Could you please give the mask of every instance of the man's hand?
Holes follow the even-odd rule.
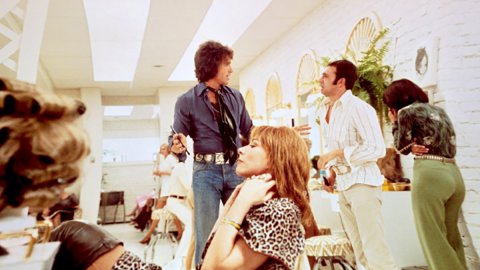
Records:
[[[170,175],[170,173],[165,171],[157,170],[152,173],[157,176]]]
[[[293,127],[301,136],[305,136],[310,134],[311,127],[306,124],[302,124],[304,125],[301,125]]]
[[[339,149],[340,150],[335,150],[323,155],[320,155],[318,160],[317,163],[317,168],[320,169],[325,169],[326,164],[330,161],[334,159],[339,156],[342,152],[343,154],[343,150]]]
[[[416,139],[414,139],[414,143],[411,147],[411,152],[412,154],[417,156],[421,156],[428,153],[429,151],[429,149],[423,145],[417,144],[416,143]]]
[[[180,133],[173,135],[173,141],[171,149],[172,152],[176,154],[180,154],[186,151],[186,147],[187,143],[186,142],[186,138],[184,134]]]

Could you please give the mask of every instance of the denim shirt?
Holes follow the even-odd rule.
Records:
[[[208,99],[207,94],[207,88],[206,84],[202,82],[189,90],[178,98],[175,107],[174,121],[173,126],[176,131],[192,138],[194,142],[194,153],[203,153],[201,154],[211,153],[224,152],[222,139],[213,106]],[[252,127],[252,121],[246,109],[244,99],[239,91],[223,85],[221,90],[223,93],[225,103],[228,107],[235,121],[237,128],[237,133],[248,140],[250,130]],[[237,135],[236,142],[237,147],[241,147],[240,137]],[[170,135],[169,140],[171,142],[172,135]]]

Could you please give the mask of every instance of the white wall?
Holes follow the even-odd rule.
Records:
[[[125,191],[124,196],[127,215],[135,206],[135,198],[139,195],[151,193],[155,187],[155,183],[152,175],[154,163],[149,163],[109,163],[103,165],[103,173],[104,175],[101,187],[102,187],[102,191]],[[119,215],[121,212],[119,209]]]
[[[419,46],[431,42],[435,37],[439,37],[438,50],[438,69],[435,99],[442,101],[441,105],[445,107],[453,122],[457,133],[458,154],[457,159],[466,183],[467,193],[463,208],[467,225],[474,242],[474,248],[480,252],[480,167],[480,143],[476,136],[480,130],[480,75],[480,32],[479,1],[451,1],[445,0],[399,1],[387,0],[383,1],[369,0],[362,1],[328,0],[263,53],[240,73],[240,84],[242,90],[250,88],[254,89],[257,108],[257,114],[265,114],[265,88],[269,75],[273,72],[278,72],[283,91],[284,103],[291,102],[296,106],[295,83],[300,58],[309,49],[314,49],[319,56],[336,57],[344,52],[347,40],[351,31],[360,18],[373,15],[373,11],[378,14],[384,26],[391,28],[392,43],[387,63],[395,67],[395,78],[406,77],[418,82],[414,72],[415,53]]]
[[[148,120],[122,121],[109,121],[104,124],[104,137],[113,138],[138,137],[151,136],[155,135],[159,137],[160,144],[167,142],[168,135],[170,134],[170,125],[173,124],[174,107],[177,97],[187,91],[188,87],[183,88],[166,88],[158,89],[158,93],[155,102],[160,105],[160,117],[157,123],[156,119]],[[152,162],[140,162],[106,163],[103,164],[103,176],[102,191],[112,191],[121,190],[125,191],[125,202],[128,214],[134,208],[135,204],[135,198],[140,195],[150,193],[155,186],[152,173],[154,164],[152,158]],[[103,97],[103,101],[111,105],[131,105],[128,98]],[[147,104],[143,102],[138,103],[136,98],[132,98],[133,104]],[[152,152],[158,151],[158,147],[152,148]],[[136,147],[136,145],[130,145],[127,147]],[[121,211],[116,216],[120,217]]]
[[[153,154],[152,163],[148,162],[102,163],[102,138],[128,138],[159,137],[159,142],[165,143],[170,132],[169,126],[173,123],[174,106],[178,96],[188,90],[189,87],[178,87],[176,88],[166,88],[158,89],[158,93],[155,97],[149,96],[101,96],[101,89],[64,89],[55,91],[58,93],[83,100],[87,107],[87,113],[82,117],[84,126],[89,133],[92,153],[86,160],[82,178],[72,187],[74,192],[79,193],[84,217],[96,223],[99,208],[100,188],[104,191],[124,190],[127,210],[128,213],[134,206],[134,200],[136,196],[150,192],[154,188],[152,175],[153,165]],[[145,105],[148,104],[160,105],[160,120],[151,119],[103,121],[103,105]],[[152,153],[158,151],[158,144],[151,148]],[[139,145],[131,144],[125,147],[135,148]],[[102,185],[102,174],[104,181]]]
[[[185,92],[189,90],[190,87],[182,88],[162,88],[158,89],[158,101],[160,105],[160,116],[161,116],[159,120],[160,124],[160,137],[162,142],[167,142],[168,137],[171,132],[170,127],[173,123],[174,115],[174,109],[176,101],[179,96]],[[196,84],[192,84],[192,88],[193,86]]]

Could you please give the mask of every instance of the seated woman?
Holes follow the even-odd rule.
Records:
[[[220,217],[206,245],[202,259],[196,269],[293,269],[296,260],[302,252],[304,248],[305,235],[303,226],[310,227],[314,223],[313,216],[309,203],[307,185],[309,178],[310,165],[307,148],[305,142],[295,130],[285,127],[273,127],[261,126],[253,129],[250,139],[250,144],[239,149],[239,157],[237,162],[236,173],[247,179],[237,187],[225,205],[223,216]]]
[[[140,243],[145,244],[149,243],[151,236],[157,227],[161,216],[165,210],[172,214],[174,217],[174,223],[177,229],[177,240],[181,240],[184,229],[187,233],[187,235],[191,235],[191,208],[186,204],[185,200],[191,185],[191,174],[188,173],[188,170],[184,162],[178,162],[178,158],[172,155],[172,158],[175,158],[173,168],[171,173],[169,185],[162,192],[164,195],[157,200],[157,204],[155,205],[155,209],[152,213],[151,218],[153,222],[150,228]],[[185,254],[190,241],[185,238],[181,241],[177,250],[177,254]],[[181,226],[183,222],[185,229]]]
[[[156,230],[161,218],[165,214],[164,212],[164,208],[165,206],[167,201],[167,197],[160,197],[157,201],[155,207],[155,208],[152,212],[151,217],[152,223],[144,237],[140,240],[141,245],[142,244],[148,244],[150,240],[152,235]],[[183,231],[183,229],[181,223],[177,218],[174,218],[174,223],[180,236],[180,238]]]
[[[167,202],[165,208],[168,211],[174,215],[184,226],[183,235],[179,232],[178,238],[180,241],[175,256],[174,260],[165,265],[164,269],[168,270],[185,269],[186,259],[188,248],[190,244],[192,232],[192,208],[187,204],[186,199],[190,189],[191,185],[192,176],[184,162],[177,162],[172,171],[170,179],[170,183]]]
[[[154,201],[154,199],[152,198],[148,198],[145,204],[141,209],[140,213],[133,219],[132,218],[132,223],[133,223],[136,229],[138,229],[143,232],[143,231],[147,226],[148,222],[149,222],[152,215],[152,209]]]
[[[65,222],[51,232],[50,241],[57,241],[61,242],[59,250],[55,258],[52,270],[72,269],[77,270],[94,270],[107,269],[118,270],[122,269],[140,270],[144,269],[155,270],[162,270],[160,266],[143,262],[139,257],[124,249],[123,243],[97,225],[74,220]]]
[[[60,223],[66,221],[74,219],[74,214],[75,210],[79,208],[79,200],[77,196],[73,193],[68,192],[64,189],[68,186],[65,183],[59,186],[60,192],[59,201],[51,207],[44,209],[43,214],[43,218],[47,218],[52,221],[53,227],[57,227]]]
[[[156,197],[156,193],[153,191],[149,194],[142,194],[136,197],[135,200],[135,206],[129,214],[127,214],[127,218],[128,216],[132,216],[133,218],[137,217],[143,207],[146,203],[149,198],[154,198]]]

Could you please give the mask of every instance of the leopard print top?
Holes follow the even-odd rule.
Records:
[[[297,258],[302,253],[304,248],[305,234],[301,221],[301,212],[291,199],[285,198],[274,198],[255,208],[250,209],[245,218],[239,231],[239,236],[242,237],[250,248],[255,251],[269,256],[269,259],[257,269],[267,270],[280,269],[293,269]],[[204,257],[212,239],[214,234],[212,235],[207,242],[202,258]],[[201,264],[196,269],[201,269]]]

